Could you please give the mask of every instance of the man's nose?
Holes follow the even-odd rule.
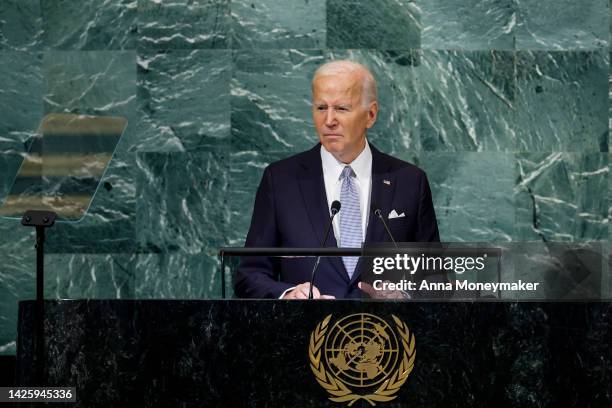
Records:
[[[335,116],[335,110],[331,107],[327,109],[325,121],[325,125],[328,127],[334,127],[337,123]]]

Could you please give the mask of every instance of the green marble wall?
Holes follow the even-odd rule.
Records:
[[[549,286],[535,297],[612,297],[607,258],[610,208],[609,151],[609,6],[606,0],[520,2],[516,0],[254,0],[250,1],[208,0],[2,0],[0,10],[0,199],[6,194],[28,141],[44,114],[60,112],[126,116],[130,123],[88,215],[80,224],[55,226],[48,234],[47,296],[62,298],[207,298],[219,296],[216,247],[242,244],[248,227],[255,190],[265,164],[310,147],[317,141],[309,112],[309,79],[318,65],[331,58],[352,58],[370,65],[379,82],[382,113],[369,138],[382,150],[418,164],[429,173],[442,237],[445,241],[493,241],[517,249],[504,260],[504,278],[548,279]],[[33,231],[0,219],[0,354],[15,353],[17,300],[34,297]],[[551,277],[551,253],[585,259],[598,266],[586,279],[575,275],[571,269]],[[561,243],[575,244],[579,250],[565,253]]]

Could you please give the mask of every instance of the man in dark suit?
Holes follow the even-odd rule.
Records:
[[[325,242],[328,247],[360,247],[362,243],[387,242],[389,238],[382,224],[369,210],[374,207],[381,210],[396,241],[407,242],[439,242],[439,234],[429,186],[425,173],[415,166],[382,153],[367,141],[366,133],[375,123],[378,111],[376,84],[372,75],[363,65],[350,61],[333,61],[322,66],[316,71],[312,81],[313,117],[320,143],[310,150],[272,164],[266,168],[257,192],[251,225],[245,242],[245,247],[319,247],[323,239],[325,227],[330,221],[330,204],[337,199],[341,202],[341,209],[333,224],[333,232]],[[304,299],[308,297],[308,288],[314,260],[310,258],[290,258],[244,257],[236,272],[234,283],[235,292],[238,297],[262,298]],[[314,298],[358,298],[364,295],[362,289],[371,294],[371,287],[360,283],[356,257],[327,257],[322,259],[314,290]]]

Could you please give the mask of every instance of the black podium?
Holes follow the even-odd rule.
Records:
[[[340,407],[348,404],[330,401],[330,394],[316,379],[312,369],[312,336],[328,315],[332,320],[355,315],[377,316],[392,322],[392,315],[403,321],[414,337],[414,367],[392,401],[376,403],[382,407],[612,407],[612,305],[604,302],[511,303],[498,301],[478,302],[270,301],[214,300],[207,301],[155,300],[57,300],[46,302],[45,342],[47,351],[44,377],[48,385],[76,387],[78,407]],[[18,383],[27,386],[33,379],[35,301],[24,301],[19,308]],[[372,406],[367,400],[357,399],[351,407]]]

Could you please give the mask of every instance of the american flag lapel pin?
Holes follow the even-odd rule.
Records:
[[[391,185],[391,181],[389,180],[384,179],[383,182],[385,184],[390,186]]]

